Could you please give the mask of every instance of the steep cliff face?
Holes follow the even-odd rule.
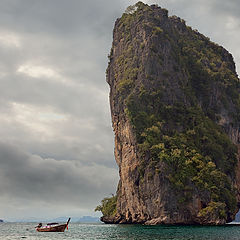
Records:
[[[115,134],[115,157],[119,168],[120,180],[117,192],[117,213],[112,216],[105,216],[101,219],[106,222],[124,223],[167,224],[222,224],[233,220],[238,209],[240,185],[239,157],[240,147],[239,143],[240,103],[239,92],[240,86],[232,56],[223,48],[213,43],[206,37],[187,26],[183,20],[174,16],[169,18],[168,11],[155,5],[149,6],[140,2],[129,8],[115,24],[112,49],[109,58],[109,65],[107,71],[107,81],[110,86],[110,99],[113,127]]]

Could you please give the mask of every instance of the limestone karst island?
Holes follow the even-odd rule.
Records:
[[[240,164],[238,151],[239,147],[240,111],[240,97],[239,93],[240,85],[232,55],[224,48],[212,42],[206,37],[197,31],[186,25],[185,21],[175,16],[169,17],[167,10],[155,5],[149,6],[139,1],[136,5],[128,7],[125,13],[116,21],[113,33],[113,41],[107,71],[107,81],[110,87],[110,102],[113,127],[115,134],[115,158],[119,168],[120,179],[116,195],[103,199],[102,204],[95,209],[103,212],[101,220],[106,223],[177,224],[190,224],[221,225],[232,221],[237,213],[240,203]]]

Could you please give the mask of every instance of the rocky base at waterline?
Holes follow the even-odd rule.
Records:
[[[226,223],[227,222],[223,219],[215,219],[213,218],[209,219],[205,222],[201,222],[201,223],[198,221],[192,222],[188,221],[182,222],[178,222],[171,219],[166,216],[161,217],[152,219],[147,221],[144,219],[143,218],[141,223],[141,221],[136,222],[128,221],[123,217],[119,216],[110,217],[106,216],[103,216],[99,219],[103,222],[107,224],[131,224],[135,223],[135,224],[154,225],[225,225]]]
[[[112,217],[108,216],[102,216],[100,219],[101,221],[107,224],[119,224],[121,220],[121,217],[115,217],[117,216]]]
[[[119,168],[120,179],[115,202],[109,198],[102,206],[98,207],[103,213],[102,221],[109,223],[183,224],[221,225],[233,220],[240,204],[240,170],[239,152],[240,148],[240,82],[237,75],[232,55],[224,48],[212,42],[206,37],[185,24],[185,21],[175,16],[169,17],[167,10],[154,5],[149,6],[140,2],[128,8],[126,12],[115,23],[112,48],[109,57],[109,63],[107,71],[107,81],[110,87],[110,102],[113,127],[115,134],[115,158]]]

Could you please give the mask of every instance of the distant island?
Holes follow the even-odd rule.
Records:
[[[81,216],[83,217],[78,218],[80,217],[71,217],[71,222],[87,223],[95,223],[100,222],[100,218],[99,217],[85,216]],[[55,218],[47,221],[54,222],[64,222],[66,218],[67,217],[60,217],[56,218]]]
[[[55,218],[48,219],[36,218],[29,218],[19,219],[15,219],[14,222],[57,222],[61,223],[62,222],[66,222],[66,219],[68,219],[68,217],[59,217]],[[100,218],[98,217],[87,216],[83,216],[81,217],[71,217],[71,222],[88,223],[95,223],[100,222]],[[0,222],[2,221],[4,220],[0,220]]]
[[[176,16],[168,16],[168,11],[156,5],[149,5],[140,2],[128,8],[121,18],[117,19],[114,26],[112,48],[108,57],[107,80],[110,87],[110,99],[112,123],[115,134],[115,158],[119,167],[120,179],[116,195],[104,198],[101,204],[95,209],[103,212],[102,221],[106,223],[115,223],[124,224],[128,223],[155,224],[187,224],[220,225],[233,221],[240,205],[240,155],[238,150],[240,146],[240,83],[232,55],[226,50],[186,24],[184,20]]]
[[[87,216],[83,216],[81,217],[71,217],[71,222],[88,223],[95,223],[100,222],[100,218],[99,217]],[[50,222],[64,222],[67,217],[59,217],[57,218],[47,220]]]
[[[236,214],[234,222],[240,222],[240,211]]]
[[[84,223],[95,223],[100,222],[100,218],[98,217],[86,216],[84,216],[80,218],[77,222]]]

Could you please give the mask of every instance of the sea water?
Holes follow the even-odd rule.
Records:
[[[69,230],[67,230],[63,233],[58,233],[36,232],[35,227],[37,223],[0,223],[0,239],[9,240],[21,239],[32,240],[62,240],[60,239],[73,240],[81,239],[88,240],[99,239],[106,240],[110,239],[131,240],[152,240],[156,239],[167,240],[234,240],[240,239],[240,226],[201,226],[153,226],[131,225],[116,225],[94,224],[90,224],[70,223]]]

